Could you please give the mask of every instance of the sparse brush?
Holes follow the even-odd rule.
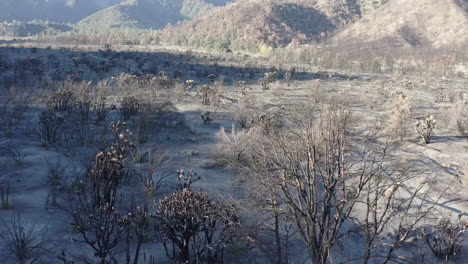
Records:
[[[434,130],[436,127],[436,121],[432,115],[431,116],[427,116],[423,119],[417,121],[416,126],[417,131],[421,138],[421,142],[425,144],[429,144],[434,134]]]
[[[238,82],[238,86],[242,89],[242,93],[245,94],[247,87],[247,82],[243,80],[239,81]]]
[[[407,133],[408,122],[412,115],[412,107],[411,102],[408,97],[402,94],[397,94],[394,98],[392,102],[392,107],[390,111],[389,116],[386,127],[387,132],[394,133],[402,142]]]
[[[468,132],[468,105],[467,105],[463,103],[457,103],[449,109],[448,114],[447,114],[449,119],[454,126],[461,135],[466,135]]]
[[[70,112],[73,108],[74,107],[76,98],[72,90],[65,89],[61,89],[57,91],[52,93],[46,101],[46,106],[47,104],[48,109],[53,110],[64,112]]]
[[[267,135],[271,134],[271,133],[281,126],[280,121],[277,115],[275,114],[252,114],[250,118],[250,123],[259,128],[262,132],[263,133]]]
[[[284,74],[284,78],[287,83],[288,86],[290,86],[291,80],[292,82],[294,72],[292,71],[288,71]]]
[[[199,91],[198,90],[197,96],[199,96],[202,100],[202,104],[205,105],[211,105],[215,103],[217,95],[214,89],[207,85],[203,85]]]
[[[450,217],[446,218],[441,218],[438,223],[438,224],[427,230],[424,230],[424,235],[427,244],[430,248],[433,253],[437,258],[445,260],[446,262],[453,261],[457,258],[461,251],[463,246],[464,235],[468,222],[461,218],[463,218],[461,213],[455,223]]]
[[[264,75],[264,77],[259,79],[258,82],[262,87],[263,90],[269,90],[269,84],[275,81],[279,76],[280,75],[276,72],[266,72]]]
[[[29,104],[30,100],[29,96],[23,94],[16,96],[0,97],[0,130],[4,136],[8,137],[12,136],[16,132],[17,132],[22,120],[23,120],[25,114],[29,108]]]
[[[8,145],[5,149],[7,155],[12,159],[16,166],[23,166],[26,155],[17,145]]]
[[[434,92],[434,99],[436,103],[449,102],[456,102],[460,96],[460,92],[458,91],[454,88],[444,89],[445,88],[440,88]]]
[[[90,97],[86,95],[85,95],[80,98],[76,100],[76,104],[79,115],[80,120],[85,122],[90,120],[90,115],[91,111],[92,101]]]
[[[101,122],[105,120],[110,112],[111,111],[116,109],[116,105],[112,104],[108,106],[106,102],[106,97],[104,96],[99,96],[97,101],[95,105],[93,107],[93,111],[95,114],[95,119],[97,122]]]
[[[99,263],[111,263],[115,262],[115,254],[114,248],[119,246],[128,236],[130,223],[128,218],[121,216],[120,212],[116,209],[120,197],[119,192],[122,183],[128,174],[127,163],[135,149],[132,139],[132,133],[126,128],[125,123],[119,122],[113,122],[111,125],[111,130],[114,135],[114,139],[110,146],[96,155],[95,164],[89,171],[83,181],[76,187],[80,188],[76,193],[76,202],[71,213],[76,231],[81,234],[84,243],[88,244],[93,251]]]
[[[49,189],[49,194],[47,200],[48,204],[54,206],[58,205],[57,204],[57,200],[60,190],[60,188],[64,186],[63,185],[64,176],[66,169],[59,160],[51,161],[53,160],[48,160],[46,161],[48,169],[47,182]]]
[[[16,214],[11,224],[3,223],[6,228],[5,232],[0,233],[0,239],[2,243],[3,250],[8,260],[9,260],[15,263],[23,264],[40,262],[40,260],[50,254],[55,246],[50,238],[47,227],[39,228],[35,224],[29,225],[25,224],[19,216]]]
[[[125,96],[121,101],[121,103],[119,109],[121,117],[124,122],[128,121],[131,117],[135,115],[139,112],[140,104],[139,100],[136,97],[132,96]]]
[[[9,198],[11,189],[10,183],[7,181],[0,181],[0,209],[6,210],[7,209],[11,209],[13,206]]]
[[[231,239],[231,234],[228,232],[231,224],[234,222],[234,214],[229,208],[218,202],[214,201],[207,195],[203,193],[190,191],[189,189],[184,189],[179,192],[172,193],[164,199],[155,204],[155,212],[154,216],[157,221],[164,239],[164,246],[167,254],[171,259],[176,259],[182,263],[189,263],[193,262],[198,263],[205,261],[219,263],[223,263],[223,252],[225,247]],[[172,245],[172,250],[169,250],[168,245]]]
[[[201,178],[198,174],[191,170],[187,172],[186,172],[182,169],[177,172],[178,174],[177,180],[178,184],[177,190],[180,191],[184,190],[185,189],[190,190],[192,184],[200,180]]]
[[[64,124],[65,120],[63,116],[56,113],[50,109],[42,111],[39,115],[40,127],[39,129],[42,141],[46,144],[54,143],[61,139],[64,128]]]

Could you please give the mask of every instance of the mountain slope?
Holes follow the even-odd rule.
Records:
[[[204,13],[218,5],[222,5],[233,0],[143,0],[130,0],[101,10],[83,19],[77,24],[82,28],[99,26],[100,27],[127,27],[148,28],[157,29],[162,28],[169,23],[175,24],[179,21],[192,18]]]
[[[176,44],[200,46],[207,48],[256,49],[264,47],[284,47],[290,44],[307,44],[319,41],[328,44],[337,44],[343,47],[349,46],[358,48],[375,47],[382,49],[393,47],[399,48],[416,47],[440,48],[455,45],[462,45],[467,42],[468,30],[468,20],[467,12],[468,0],[421,0],[415,1],[401,0],[244,0],[239,1],[217,9],[193,20],[184,22],[174,26],[168,26],[162,32],[163,40],[175,42]]]
[[[386,4],[365,15],[355,23],[346,27],[343,31],[338,33],[332,40],[336,43],[347,43],[354,42],[358,43],[364,40],[375,45],[385,48],[385,43],[392,43],[392,46],[399,47],[421,47],[419,46],[438,48],[460,45],[467,42],[468,32],[467,0],[420,0],[416,1],[400,0],[391,0]]]
[[[99,10],[120,2],[122,0],[0,0],[0,22],[5,21],[20,20],[18,21],[43,20],[47,20],[55,22],[61,22],[74,23],[89,15],[93,14]]]
[[[179,40],[183,44],[202,46],[213,48],[219,48],[228,47],[232,48],[255,49],[262,45],[274,47],[285,46],[292,42],[303,42],[316,39],[335,28],[337,22],[317,8],[314,1],[304,0],[241,0],[215,10],[195,19],[181,23],[176,26],[168,26],[162,32],[163,38]]]

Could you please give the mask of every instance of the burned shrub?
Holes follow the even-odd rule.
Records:
[[[130,118],[138,113],[140,107],[140,103],[138,99],[136,97],[130,96],[125,96],[122,100],[119,109],[121,117],[124,122],[128,121]]]
[[[23,119],[25,114],[29,108],[29,97],[25,95],[22,95],[18,97],[10,97],[0,98],[0,130],[4,136],[9,137],[13,135],[17,131],[20,126],[21,122]]]
[[[213,200],[206,194],[183,189],[182,191],[173,193],[166,197],[166,198],[155,204],[155,217],[160,226],[161,232],[165,240],[164,245],[167,255],[171,258],[176,259],[182,263],[198,263],[203,260],[210,262],[222,262],[224,247],[230,239],[229,229],[233,219],[233,213],[229,208],[222,204]],[[170,244],[172,250],[168,249]]]
[[[52,93],[48,99],[46,100],[46,104],[49,109],[52,110],[60,111],[65,112],[69,112],[72,110],[75,103],[76,98],[72,90],[62,89]]]
[[[463,103],[457,103],[448,110],[447,116],[451,123],[457,130],[461,135],[465,135],[468,134],[468,105],[467,105]]]
[[[9,197],[10,196],[11,186],[9,182],[7,181],[0,181],[0,209],[4,210],[9,209],[11,209],[13,206]]]
[[[116,263],[114,250],[124,239],[128,235],[129,221],[115,208],[119,205],[118,201],[120,197],[118,191],[123,181],[129,173],[126,167],[127,160],[134,148],[131,138],[132,134],[125,128],[125,123],[116,122],[112,124],[111,129],[115,137],[109,148],[97,154],[94,166],[88,173],[76,191],[76,202],[71,213],[73,220],[73,224],[77,232],[81,234],[82,242],[90,246],[94,252],[94,256],[99,260],[98,263]]]
[[[198,92],[197,95],[198,96],[202,99],[202,104],[205,105],[215,105],[218,101],[217,94],[215,90],[209,86],[204,84]]]
[[[437,258],[445,260],[446,262],[453,261],[457,258],[463,246],[463,236],[468,225],[467,221],[462,220],[462,215],[459,215],[457,221],[453,222],[450,218],[444,218],[439,220],[438,224],[434,226],[428,230],[424,230],[424,236],[427,244],[433,253]]]
[[[276,72],[266,72],[264,75],[264,77],[259,79],[258,82],[260,84],[261,84],[263,90],[269,90],[269,89],[268,85],[273,82],[278,78],[279,74]]]
[[[201,115],[201,119],[202,119],[204,124],[210,124],[213,120],[210,116],[211,112],[207,111],[205,112]]]
[[[6,256],[7,263],[17,263],[21,264],[32,263],[43,263],[45,257],[51,253],[56,246],[54,244],[48,232],[47,227],[39,227],[34,224],[25,223],[19,215],[15,215],[11,224],[1,223],[6,227],[6,231],[0,233],[0,247]]]
[[[434,130],[436,126],[436,121],[433,116],[427,116],[423,119],[418,121],[416,124],[417,131],[421,138],[421,142],[425,144],[429,144],[434,134]]]
[[[403,141],[403,140],[407,134],[407,124],[409,120],[412,116],[412,105],[410,99],[406,96],[402,94],[396,94],[393,97],[392,106],[390,110],[389,117],[386,123],[385,122],[386,127],[386,131],[394,135],[397,140]]]
[[[288,86],[290,86],[290,84],[293,78],[294,72],[292,71],[287,71],[284,75],[284,79],[287,83]]]
[[[40,125],[39,130],[42,142],[46,144],[50,143],[54,143],[61,139],[65,127],[64,124],[65,120],[63,116],[58,114],[50,109],[42,111],[39,115],[39,121]]]
[[[86,95],[79,99],[77,99],[76,104],[80,120],[83,121],[89,121],[91,116],[90,117],[92,102],[88,95],[87,97]]]
[[[93,107],[93,111],[95,115],[95,121],[97,122],[101,122],[105,120],[110,112],[111,111],[116,109],[116,107],[114,104],[108,105],[107,105],[105,96],[99,96],[97,101],[95,105]]]

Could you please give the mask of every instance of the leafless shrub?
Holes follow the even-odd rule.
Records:
[[[93,107],[93,112],[94,112],[96,116],[95,118],[97,122],[101,122],[105,120],[110,111],[117,109],[115,108],[117,107],[113,104],[112,104],[108,106],[106,102],[106,97],[104,96],[100,96],[99,95],[98,100],[94,106]]]
[[[161,72],[159,73],[160,77],[155,80],[156,82],[157,87],[160,87],[165,89],[169,89],[175,86],[175,81],[165,72]]]
[[[253,113],[250,118],[250,122],[252,125],[257,127],[261,129],[262,133],[266,134],[270,134],[281,126],[281,123],[277,114],[275,113],[259,114]]]
[[[177,180],[178,184],[177,189],[179,191],[186,189],[190,190],[192,184],[200,180],[201,178],[197,173],[191,170],[187,172],[184,172],[186,171],[182,169],[177,172],[178,174]]]
[[[238,86],[242,89],[242,93],[245,94],[247,87],[247,82],[243,80],[239,80],[241,81],[238,81]]]
[[[408,97],[402,94],[399,94],[393,97],[392,106],[390,110],[388,121],[386,123],[386,127],[387,131],[396,135],[401,142],[407,134],[408,122],[412,115],[412,107],[411,102]]]
[[[77,99],[76,102],[76,104],[80,120],[84,122],[85,122],[89,121],[91,117],[91,113],[92,101],[90,97],[86,95],[81,96],[83,97]]]
[[[17,167],[18,166],[23,166],[26,155],[23,151],[19,146],[12,144],[10,144],[5,147],[1,148],[0,149],[0,154],[3,154],[11,158],[11,159]]]
[[[62,164],[60,160],[52,160],[48,159],[46,161],[48,169],[47,181],[48,189],[49,187],[49,192],[47,200],[48,204],[52,206],[56,206],[58,197],[60,192],[63,187],[64,183],[64,176],[66,171],[66,167]]]
[[[12,204],[9,198],[10,192],[10,183],[7,181],[0,181],[0,209],[2,209],[4,210],[12,208],[13,205]]]
[[[459,97],[459,93],[455,88],[451,88],[447,90],[447,97],[448,101],[454,103],[452,102],[456,102],[456,99],[457,101]]]
[[[53,243],[48,234],[47,227],[39,228],[35,225],[26,225],[19,216],[16,214],[11,224],[3,223],[7,230],[1,233],[0,234],[0,239],[2,243],[2,248],[6,259],[15,263],[22,264],[39,262],[41,259],[50,254],[54,247]]]
[[[251,97],[244,97],[239,100],[239,101],[235,107],[235,110],[233,114],[233,121],[234,121],[242,128],[246,128],[251,121],[252,121],[251,117],[252,117],[254,101],[255,100]]]
[[[85,243],[94,251],[94,256],[98,259],[99,263],[116,263],[114,248],[118,246],[128,234],[129,219],[123,217],[116,209],[119,197],[118,191],[122,182],[126,177],[128,173],[126,166],[127,160],[131,155],[134,148],[132,141],[132,135],[125,127],[124,123],[112,123],[111,129],[114,135],[114,139],[109,148],[106,150],[97,154],[95,166],[91,169],[76,193],[77,200],[72,213],[73,221],[76,230],[81,234],[82,240],[79,241]]]
[[[284,74],[284,78],[287,83],[288,86],[290,86],[290,84],[293,78],[294,72],[295,71],[288,71]]]
[[[262,87],[263,90],[269,90],[269,89],[268,85],[276,80],[279,76],[280,75],[276,72],[266,72],[263,77],[258,80],[258,82]]]
[[[140,107],[140,103],[138,99],[136,97],[132,96],[124,96],[121,101],[121,103],[119,109],[121,117],[124,122],[128,121],[130,118],[138,113]]]
[[[134,119],[135,129],[138,142],[142,144],[147,142],[151,133],[158,130],[163,124],[163,121],[171,120],[171,122],[175,122],[174,118],[176,118],[175,114],[174,114],[176,110],[171,102],[165,101],[160,101],[148,100],[149,102],[146,101],[140,102],[139,113]]]
[[[449,217],[447,218],[441,218],[438,223],[438,224],[424,231],[424,235],[427,243],[433,253],[437,258],[445,260],[446,262],[453,261],[457,258],[463,246],[463,236],[468,225],[468,221],[462,220],[462,214],[460,214],[455,222]]]
[[[145,206],[148,207],[162,186],[168,179],[169,175],[162,170],[162,166],[166,160],[166,155],[159,153],[150,151],[147,155],[147,162],[141,166],[139,166],[137,170],[137,174],[142,184],[145,195]]]
[[[155,217],[159,224],[163,235],[165,239],[164,246],[169,257],[176,259],[182,263],[188,263],[192,262],[199,263],[205,261],[223,262],[223,252],[225,245],[229,242],[230,238],[229,227],[233,220],[232,218],[233,214],[227,207],[218,202],[214,201],[207,195],[202,193],[190,191],[189,189],[184,189],[179,192],[173,193],[159,202],[155,204]],[[172,244],[172,252],[168,247],[168,242]]]
[[[49,110],[54,110],[64,112],[71,112],[75,104],[76,98],[73,91],[71,90],[65,89],[61,89],[59,90],[51,93],[47,99],[46,104]]]
[[[40,125],[39,130],[41,137],[42,143],[47,144],[54,143],[61,139],[64,130],[64,126],[65,118],[61,115],[58,114],[50,109],[46,109],[39,114],[39,119]]]
[[[214,89],[207,85],[203,85],[199,91],[197,92],[197,96],[199,96],[202,100],[202,104],[205,105],[215,105],[217,104],[219,99],[218,96],[218,95]]]
[[[14,134],[18,129],[23,119],[25,114],[29,108],[29,97],[26,95],[21,95],[14,97],[11,96],[7,97],[0,97],[0,130],[4,135],[8,137]]]
[[[435,103],[440,103],[445,101],[445,93],[443,89],[441,88],[434,92],[434,99]]]
[[[307,89],[307,94],[311,102],[315,103],[319,103],[321,101],[322,95],[323,93],[320,91],[321,81],[320,79],[316,79],[312,81],[311,82],[311,87]]]
[[[218,143],[219,157],[228,165],[247,176],[248,184],[262,190],[259,195],[268,203],[258,203],[262,210],[269,209],[271,232],[281,239],[274,243],[277,259],[284,259],[283,254],[286,248],[288,234],[296,232],[303,242],[313,263],[328,263],[330,258],[334,259],[337,248],[354,228],[354,220],[361,217],[354,212],[364,207],[369,209],[368,227],[370,232],[376,228],[386,230],[376,232],[369,236],[370,242],[368,247],[363,246],[370,259],[381,258],[395,259],[394,249],[399,247],[408,241],[408,237],[416,228],[416,224],[427,215],[429,210],[419,203],[417,197],[429,198],[425,193],[424,185],[408,192],[399,202],[391,199],[400,185],[406,183],[404,175],[396,179],[386,174],[388,170],[386,161],[388,144],[356,144],[349,136],[349,123],[352,119],[349,111],[337,98],[331,105],[324,108],[312,105],[302,111],[294,112],[288,128],[284,130],[274,129],[269,135],[255,129],[230,135],[221,130]],[[293,222],[293,230],[274,228],[275,223],[281,226]],[[387,223],[400,220],[396,227]],[[287,212],[290,220],[283,217],[281,212]],[[390,236],[386,233],[390,229],[396,233]],[[377,199],[377,208],[373,207]],[[362,260],[364,254],[358,259]],[[385,209],[388,204],[390,209]],[[385,199],[387,192],[389,196]]]
[[[433,116],[426,116],[425,118],[420,120],[416,123],[416,127],[417,131],[421,138],[421,142],[425,144],[429,144],[434,134],[434,130],[436,127],[436,121]]]
[[[448,118],[455,127],[460,134],[464,135],[468,133],[468,105],[467,105],[463,103],[457,103],[448,110],[447,115]]]
[[[458,91],[454,88],[444,89],[445,88],[440,88],[434,92],[434,99],[436,103],[447,102],[456,102],[460,96],[460,92]]]
[[[419,230],[421,225],[428,220],[442,194],[438,198],[434,199],[430,193],[430,184],[423,182],[415,187],[414,178],[406,167],[404,168],[400,165],[392,167],[381,162],[384,160],[374,160],[377,170],[374,171],[374,175],[366,185],[359,203],[358,207],[364,206],[364,215],[358,216],[360,227],[360,233],[364,238],[364,244],[362,256],[362,263],[388,263],[398,259],[411,262],[414,257],[410,255],[403,256],[398,250],[414,243],[419,239]],[[389,152],[390,149],[384,147],[383,152]],[[382,155],[389,155],[385,153]]]

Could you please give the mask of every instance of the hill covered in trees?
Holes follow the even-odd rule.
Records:
[[[73,29],[72,25],[65,24],[52,22],[40,21],[35,21],[25,22],[17,21],[9,22],[5,21],[2,23],[0,23],[0,35],[10,37],[26,37],[32,35],[53,35],[69,31]]]
[[[418,1],[396,0],[382,0],[376,1],[362,0],[332,1],[324,0],[311,1],[305,0],[240,0],[236,2],[175,26],[169,25],[162,32],[163,39],[174,42],[178,44],[220,49],[226,48],[235,49],[246,49],[255,51],[291,45],[310,44],[318,42],[329,45],[348,45],[353,42],[358,46],[362,44],[371,44],[380,48],[397,47],[409,47],[422,46],[430,48],[440,48],[467,43],[468,18],[466,14],[467,0],[424,0]]]

